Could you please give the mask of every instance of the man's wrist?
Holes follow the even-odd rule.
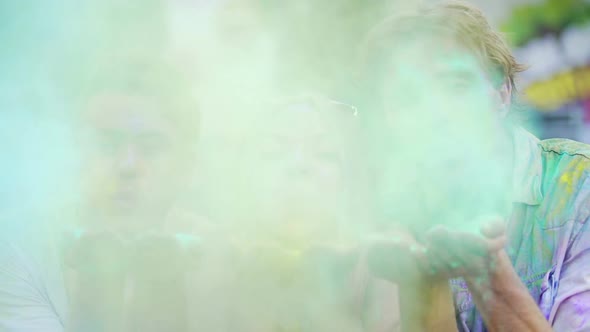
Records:
[[[501,294],[512,291],[520,286],[520,280],[513,268],[507,254],[504,250],[500,250],[489,257],[489,259],[481,274],[474,276],[470,276],[465,278],[472,292],[490,292],[493,294]]]
[[[465,278],[472,294],[476,305],[490,331],[550,331],[551,328],[537,306],[535,302],[513,268],[507,253],[503,250],[493,256],[488,272],[485,276]]]

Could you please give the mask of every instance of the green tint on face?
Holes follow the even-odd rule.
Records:
[[[383,163],[387,165],[383,191],[384,208],[391,222],[405,223],[422,231],[435,224],[442,224],[466,230],[478,230],[477,219],[483,215],[503,215],[507,210],[511,176],[509,158],[512,152],[508,146],[503,147],[505,132],[498,130],[495,91],[485,72],[475,57],[456,44],[434,42],[430,44],[410,43],[407,48],[396,53],[392,60],[390,75],[385,81],[383,102],[388,144],[384,144],[381,151]]]
[[[388,74],[385,80],[384,89],[385,103],[393,108],[400,102],[402,109],[406,108],[410,110],[425,107],[447,106],[456,109],[479,109],[490,107],[487,103],[493,85],[487,80],[485,72],[475,57],[459,45],[437,42],[430,44],[420,44],[416,42],[408,44],[408,48],[395,53],[391,60]]]
[[[343,143],[341,131],[335,130],[330,122],[332,118],[341,114],[332,114],[335,110],[318,109],[313,105],[302,102],[292,104],[265,112],[264,126],[254,136],[249,144],[249,152],[245,163],[248,176],[247,183],[251,197],[255,202],[250,206],[248,219],[255,216],[266,221],[283,233],[287,232],[294,236],[302,231],[308,238],[319,234],[310,234],[309,232],[321,233],[324,237],[333,232],[334,221],[344,208],[342,204],[348,188],[343,155],[348,147]]]
[[[188,175],[183,172],[191,159],[184,156],[186,152],[179,146],[178,137],[173,123],[161,113],[152,109],[155,105],[149,98],[133,97],[121,95],[106,95],[94,97],[88,105],[87,116],[83,125],[84,134],[87,139],[84,143],[84,161],[86,172],[86,191],[89,205],[109,216],[118,216],[141,217],[147,220],[153,217],[165,215],[171,207],[171,202],[178,193],[180,180]]]

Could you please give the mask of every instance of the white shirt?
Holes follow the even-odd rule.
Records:
[[[18,225],[4,222],[0,230],[0,331],[7,332],[61,332],[65,330],[64,326],[67,315],[67,298],[60,260],[58,254],[58,247],[44,227],[40,225],[23,222]]]

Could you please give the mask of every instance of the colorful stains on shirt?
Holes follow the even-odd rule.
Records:
[[[587,221],[590,217],[590,146],[565,139],[553,139],[541,141],[519,128],[515,133],[515,163],[514,206],[508,227],[509,242],[506,248],[517,273],[544,315],[557,331],[590,330],[590,320],[585,318],[590,316],[590,257],[590,234]],[[454,295],[459,331],[486,331],[481,317],[475,308],[473,300],[463,279],[455,279],[450,282]]]

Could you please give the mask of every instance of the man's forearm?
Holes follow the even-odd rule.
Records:
[[[469,289],[472,294],[478,310],[481,314],[489,330],[494,332],[523,331],[532,331],[537,332],[552,331],[552,329],[514,270],[506,253],[502,250],[494,257],[493,268],[487,276],[466,278]]]
[[[399,285],[401,323],[402,331],[433,331],[448,332],[457,331],[452,295],[448,281],[444,279],[428,279],[424,278],[418,283],[412,283],[404,285]]]

